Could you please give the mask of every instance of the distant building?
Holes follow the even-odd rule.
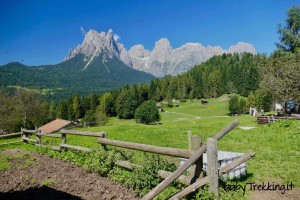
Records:
[[[56,120],[55,118],[55,120],[48,123],[38,128],[38,132],[41,133],[49,134],[60,130],[67,127],[68,126],[72,124],[72,122],[70,121],[57,118]]]

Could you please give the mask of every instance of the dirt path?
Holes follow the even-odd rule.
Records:
[[[15,158],[11,159],[12,166],[9,168],[4,170],[0,170],[0,199],[26,199],[30,200],[37,199],[43,199],[47,200],[54,199],[128,199],[138,199],[135,195],[133,191],[106,178],[101,177],[95,173],[87,173],[81,168],[64,161],[35,153],[28,153],[24,155],[24,150],[11,149],[0,153],[9,156],[18,154],[24,156],[18,156],[21,158]]]
[[[282,194],[281,191],[259,191],[251,192],[250,197],[249,199],[252,200],[299,200],[300,198],[300,188],[294,188],[293,190],[287,191],[286,190],[285,194]]]
[[[201,119],[212,118],[227,118],[230,116],[199,116],[187,114],[177,112],[165,111],[165,113],[177,114],[186,116],[193,117],[197,119]]]

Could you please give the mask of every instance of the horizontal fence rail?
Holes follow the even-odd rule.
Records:
[[[61,147],[59,146],[44,145],[40,144],[35,144],[35,146],[40,147],[48,148],[56,151],[61,151]]]
[[[23,143],[23,140],[19,141],[11,142],[4,143],[1,143],[0,146],[3,146],[12,144],[16,144]]]
[[[161,147],[150,145],[135,143],[130,142],[126,142],[114,140],[103,138],[99,138],[98,141],[100,144],[109,145],[130,149],[137,150],[141,151],[154,153],[158,154],[171,156],[178,157],[189,158],[192,154],[189,150],[179,149],[175,148]]]
[[[91,150],[89,148],[77,146],[66,144],[60,144],[60,147],[64,148],[77,150],[80,151],[88,152]]]
[[[40,133],[35,134],[38,136],[42,136],[56,138],[61,138],[61,134],[50,134]]]
[[[0,135],[0,139],[6,139],[20,136],[23,134],[20,132],[19,133],[15,133],[7,134]]]
[[[106,137],[107,133],[105,132],[88,132],[84,131],[70,130],[63,129],[59,131],[61,132],[60,133],[64,134],[73,135],[87,136],[98,137]]]
[[[37,133],[37,130],[29,130],[21,128],[21,132],[24,133],[30,133],[34,134]]]

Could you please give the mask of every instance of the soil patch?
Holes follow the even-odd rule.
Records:
[[[293,190],[286,191],[285,194],[282,194],[281,191],[256,191],[251,193],[250,196],[249,200],[299,200],[300,198],[300,188],[293,188]]]
[[[88,173],[79,167],[61,160],[44,155],[42,155],[35,153],[29,153],[25,151],[16,149],[2,151],[1,154],[13,156],[11,161],[12,165],[9,169],[4,170],[0,170],[0,199],[82,199],[138,199],[132,190],[114,182],[107,178],[102,177],[95,173]],[[24,154],[25,152],[28,156],[22,157],[14,156],[17,154]]]

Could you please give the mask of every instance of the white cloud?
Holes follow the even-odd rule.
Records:
[[[83,27],[80,27],[80,30],[83,36],[84,34],[85,36],[86,32]]]
[[[115,34],[114,35],[114,40],[116,41],[121,40],[121,37],[119,35]]]

